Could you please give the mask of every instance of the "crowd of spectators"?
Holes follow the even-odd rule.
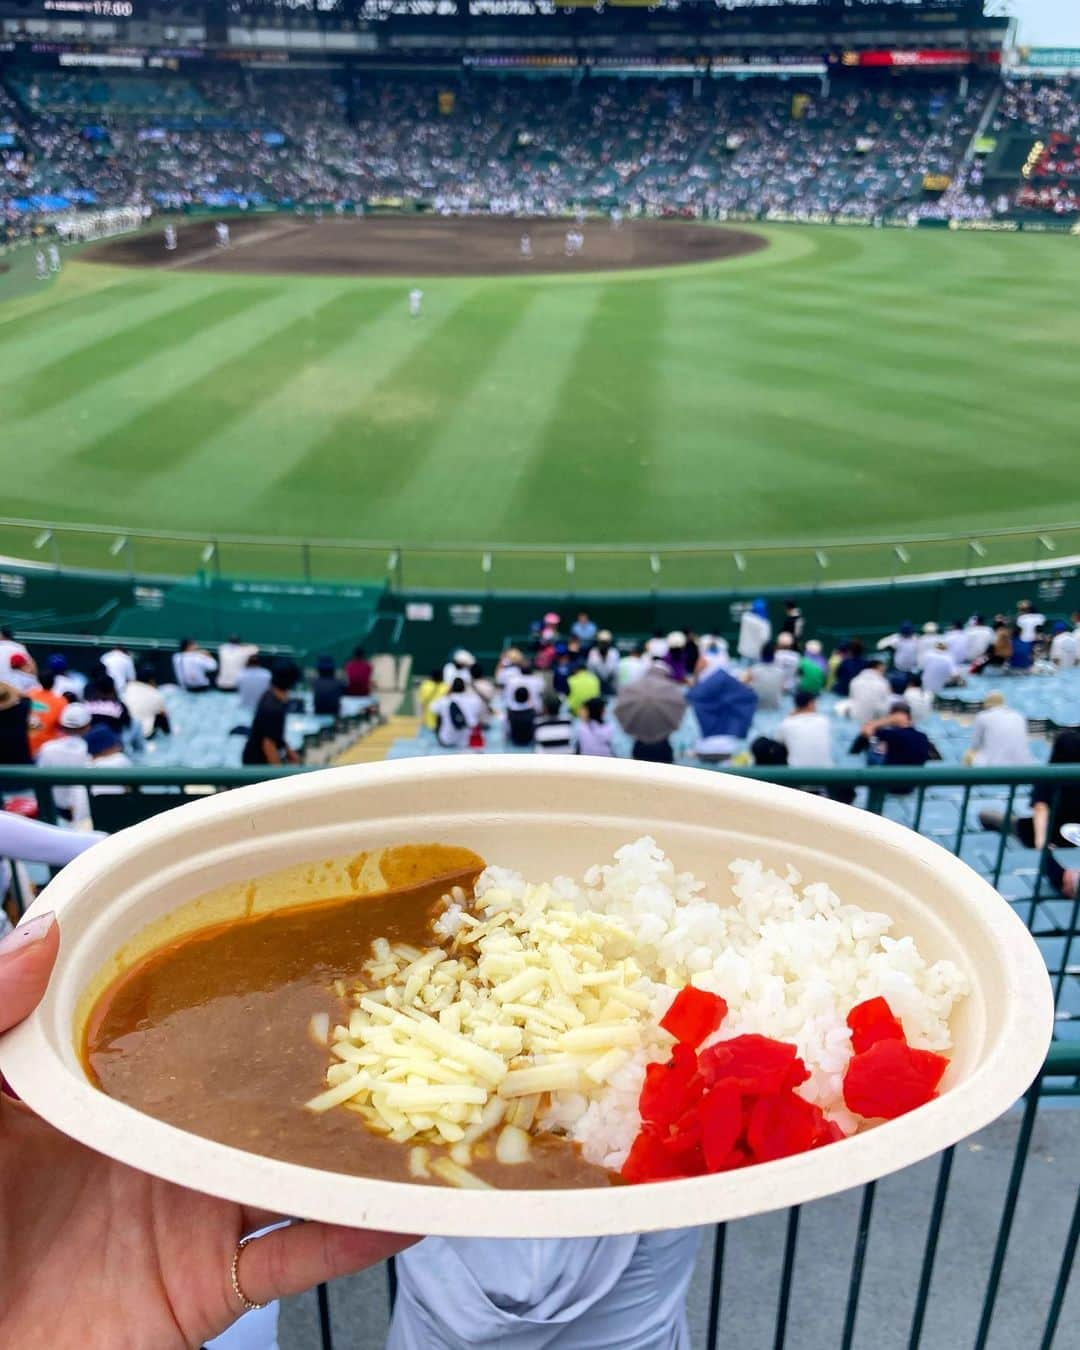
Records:
[[[906,623],[871,646],[856,637],[826,646],[806,632],[803,614],[793,601],[775,618],[760,599],[745,609],[733,638],[680,631],[620,642],[584,612],[568,621],[552,610],[536,621],[527,639],[503,651],[490,671],[462,648],[418,684],[417,698],[422,727],[418,751],[530,751],[540,754],[624,756],[655,762],[714,765],[754,763],[815,770],[862,764],[911,769],[943,757],[933,737],[942,697],[976,688],[982,676],[1080,676],[1080,612],[1052,622],[1025,600],[1012,615],[974,615],[946,626]],[[981,767],[1021,767],[1036,764],[1035,737],[1027,717],[994,685],[982,697],[955,710],[968,730],[963,762]],[[1056,738],[1051,761],[1080,760],[1080,734],[1066,729]],[[853,788],[838,784],[828,794],[846,801],[854,797]],[[1052,879],[1075,890],[1073,875]],[[900,784],[889,789],[901,796],[913,789]]]
[[[0,161],[0,199],[27,205],[49,199],[173,208],[197,205],[319,204],[343,209],[373,201],[425,201],[444,211],[557,213],[583,201],[616,204],[628,213],[683,211],[723,216],[732,212],[859,215],[931,210],[922,182],[926,174],[955,175],[993,86],[988,82],[912,78],[903,82],[837,77],[828,89],[816,81],[664,81],[393,78],[308,72],[301,81],[292,73],[228,69],[197,77],[16,71],[0,96],[0,124],[10,120],[18,147]]]
[[[124,646],[113,646],[83,672],[75,669],[64,652],[52,652],[39,664],[9,629],[0,629],[0,793],[5,765],[76,768],[152,766],[162,761],[154,752],[177,735],[169,705],[188,707],[207,696],[226,697],[225,735],[241,744],[240,761],[248,765],[297,763],[301,753],[286,731],[289,714],[309,714],[313,723],[337,723],[342,717],[374,714],[372,666],[361,647],[356,649],[339,676],[333,657],[320,657],[303,699],[295,697],[303,672],[293,659],[265,657],[256,646],[234,635],[217,647],[216,655],[189,638],[182,639],[165,672],[151,659],[136,660]],[[90,794],[82,787],[59,787],[54,796],[62,819],[76,825],[91,816]],[[96,785],[92,794],[111,795],[125,790],[123,786]]]

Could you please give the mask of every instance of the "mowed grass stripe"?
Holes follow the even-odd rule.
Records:
[[[309,451],[312,444],[340,414],[342,408],[361,402],[407,358],[420,339],[421,326],[402,321],[403,299],[396,287],[390,305],[377,311],[366,297],[366,321],[330,351],[324,347],[322,337],[312,328],[299,343],[290,369],[275,391],[244,414],[204,440],[192,454],[160,474],[134,484],[129,497],[133,509],[152,515],[164,496],[178,504],[174,523],[198,530],[206,519],[200,505],[200,490],[207,482],[221,479],[223,465],[234,465],[236,444],[260,447],[259,474],[230,475],[228,499],[234,529],[251,529],[260,512],[252,509],[252,499],[292,473]],[[357,527],[356,511],[364,509],[362,502],[330,496],[325,501],[321,533],[351,536]]]
[[[296,370],[299,362],[323,360],[360,327],[375,318],[397,298],[397,292],[349,290],[271,332],[200,377],[175,388],[101,440],[87,447],[81,456],[85,461],[119,467],[132,461],[132,447],[142,447],[138,469],[143,478],[164,473],[194,454],[203,441],[244,417],[256,405],[273,394]],[[228,468],[233,472],[251,471],[241,458]],[[252,456],[258,454],[259,446],[246,447]]]
[[[284,510],[290,502],[302,529],[311,529],[316,521],[325,521],[326,499],[348,501],[350,512],[363,512],[373,534],[384,513],[400,507],[398,495],[409,491],[440,431],[462,400],[467,398],[516,327],[524,321],[533,294],[530,290],[484,284],[467,294],[431,331],[424,327],[431,319],[401,320],[428,334],[383,382],[344,409],[290,474],[281,479],[261,503],[270,511]],[[430,538],[439,528],[438,518],[411,532],[414,539]],[[433,309],[430,297],[425,308],[430,315]]]
[[[139,302],[163,289],[163,282],[159,280],[141,280],[123,283],[80,294],[67,299],[62,298],[47,305],[6,320],[0,319],[0,347],[12,343],[21,343],[28,338],[63,323],[89,318],[97,319],[115,308]]]
[[[526,320],[506,339],[468,397],[463,398],[428,449],[421,471],[414,475],[407,494],[382,504],[380,524],[394,537],[408,538],[415,529],[415,519],[439,520],[441,504],[462,498],[472,504],[476,517],[446,521],[438,535],[439,541],[474,543],[480,538],[475,518],[494,522],[494,538],[514,538],[513,529],[501,529],[500,516],[532,462],[537,440],[542,437],[552,409],[552,393],[561,388],[578,357],[583,335],[603,288],[579,286],[570,296],[566,287],[535,288]]]
[[[582,333],[567,375],[551,394],[551,414],[502,517],[503,534],[514,539],[514,521],[536,521],[526,537],[559,543],[602,542],[649,537],[653,462],[665,433],[658,421],[660,390],[658,371],[668,320],[664,283],[651,281],[603,286]]]
[[[30,378],[20,381],[18,388],[19,411],[26,415],[35,415],[79,394],[103,381],[117,376],[145,361],[148,353],[156,355],[201,339],[209,329],[283,293],[283,288],[247,285],[223,288],[199,295],[179,306],[130,326],[106,338],[92,341],[39,368]]]

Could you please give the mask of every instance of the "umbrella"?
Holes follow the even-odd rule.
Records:
[[[740,739],[745,738],[752,722],[758,699],[753,690],[722,669],[718,670],[690,690],[687,696],[697,718],[703,738],[725,735]]]
[[[615,718],[626,733],[638,741],[649,743],[661,741],[680,727],[687,709],[682,689],[673,683],[664,669],[652,668],[626,688],[620,695],[613,709]]]

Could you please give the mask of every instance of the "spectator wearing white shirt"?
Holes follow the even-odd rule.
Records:
[[[1080,655],[1080,644],[1075,633],[1069,630],[1068,626],[1062,621],[1054,623],[1054,635],[1051,641],[1049,655],[1051,662],[1059,668],[1071,668],[1076,666]]]
[[[636,646],[620,660],[617,681],[620,692],[643,675],[649,664],[645,657],[641,646]]]
[[[1031,750],[1026,719],[1018,711],[1008,708],[1000,691],[993,690],[984,699],[985,707],[972,721],[970,746],[964,757],[966,761],[981,767],[1025,766],[1034,762]]]
[[[91,713],[82,703],[72,703],[60,714],[59,725],[61,734],[40,747],[36,761],[39,766],[64,769],[89,767],[91,761],[85,737],[91,726]],[[80,786],[58,786],[53,789],[53,798],[58,812],[63,818],[73,823],[89,817],[89,799],[85,788]]]
[[[933,695],[929,693],[923,688],[921,675],[913,672],[908,675],[906,684],[901,701],[909,707],[912,725],[917,726],[928,719],[933,711]]]
[[[48,657],[47,666],[54,674],[53,692],[60,696],[70,696],[81,700],[86,684],[86,677],[71,670],[67,658],[61,653],[53,653]]]
[[[586,663],[589,670],[596,675],[600,683],[601,693],[604,697],[612,697],[616,692],[621,658],[618,649],[614,646],[612,633],[607,628],[596,633],[596,643],[589,651]]]
[[[728,670],[731,664],[728,642],[721,637],[706,634],[701,640],[699,657],[694,674],[696,683],[701,683],[708,679],[717,670]]]
[[[742,677],[744,683],[750,685],[757,697],[759,710],[778,710],[782,705],[785,674],[775,663],[775,650],[772,643],[766,643],[761,652],[759,658]]]
[[[926,656],[937,647],[940,640],[939,629],[937,623],[930,621],[923,624],[921,635],[917,641],[917,668],[922,669]]]
[[[86,734],[86,745],[93,767],[110,768],[118,769],[132,766],[132,762],[124,752],[122,740],[118,734],[109,727],[94,724]],[[123,784],[114,785],[96,785],[91,788],[91,796],[124,794],[129,790],[129,785]]]
[[[892,701],[893,691],[884,672],[884,662],[878,657],[868,663],[867,667],[852,679],[849,687],[850,715],[860,726],[885,716],[888,712]]]
[[[39,685],[38,677],[32,661],[21,653],[16,651],[10,658],[10,668],[5,682],[23,695]]]
[[[800,690],[795,696],[795,710],[781,721],[775,732],[775,739],[786,747],[788,765],[797,768],[828,768],[834,766],[830,720],[818,711],[815,696]]]
[[[767,607],[763,599],[758,599],[741,615],[737,648],[739,658],[751,663],[759,660],[762,650],[771,637],[772,631],[771,623],[768,617]]]
[[[486,708],[480,696],[467,687],[463,679],[457,677],[452,682],[448,693],[432,702],[430,710],[437,720],[437,737],[440,745],[446,748],[464,749],[468,747],[473,729],[482,724]]]
[[[118,644],[102,655],[101,662],[111,678],[118,695],[122,696],[125,688],[128,683],[136,678],[136,672],[133,660],[126,648]]]
[[[1016,624],[1020,631],[1021,639],[1026,642],[1033,643],[1036,639],[1042,626],[1045,622],[1045,615],[1034,610],[1032,604],[1029,600],[1023,600],[1018,603]]]
[[[22,657],[25,663],[22,668],[30,674],[36,673],[36,667],[27,648],[15,639],[11,629],[3,625],[0,629],[0,682],[9,683],[12,668],[11,663],[12,657],[17,655]]]
[[[961,670],[965,665],[968,640],[967,634],[959,620],[953,622],[945,636],[946,648],[951,659],[955,670]]]
[[[237,635],[231,635],[226,642],[221,644],[218,651],[218,671],[216,683],[219,690],[234,691],[241,672],[246,668],[251,657],[257,654],[258,649],[255,644],[245,642]]]
[[[582,755],[605,757],[614,757],[614,727],[605,717],[605,704],[602,698],[589,699],[580,709],[578,720],[574,729],[574,737],[578,753]]]
[[[776,665],[781,671],[783,675],[783,689],[788,694],[794,690],[797,680],[801,658],[795,647],[795,639],[789,631],[783,631],[778,634],[774,659]]]
[[[917,670],[919,662],[919,639],[915,636],[912,623],[906,622],[901,625],[893,647],[893,668],[905,675]]]
[[[217,660],[206,651],[198,647],[194,639],[186,638],[181,641],[180,649],[173,657],[173,666],[176,682],[182,689],[192,693],[201,693],[211,689],[210,676],[217,668]]]
[[[979,614],[973,616],[969,622],[965,631],[966,635],[966,644],[964,656],[964,665],[969,665],[985,656],[994,641],[994,630],[987,624],[984,616]]]
[[[536,753],[565,755],[575,753],[573,720],[562,711],[561,699],[554,693],[545,695],[543,716],[536,719],[534,727],[534,747]]]
[[[164,699],[157,687],[156,673],[153,665],[148,663],[140,668],[135,679],[128,682],[122,694],[122,700],[132,718],[139,727],[145,740],[151,740],[157,733],[172,734]]]
[[[939,640],[935,647],[924,656],[922,667],[922,683],[927,692],[936,696],[954,678],[955,672],[952,660],[949,656],[944,641]]]
[[[476,662],[475,656],[465,649],[457,649],[443,668],[443,682],[450,686],[459,678],[468,687],[472,682],[472,670]]]

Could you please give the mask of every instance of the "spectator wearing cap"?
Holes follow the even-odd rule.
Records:
[[[614,645],[611,630],[603,629],[598,631],[595,645],[590,649],[587,659],[587,668],[598,678],[601,696],[610,697],[616,693],[620,661],[620,654]]]
[[[54,676],[54,691],[60,695],[81,699],[86,683],[85,677],[71,670],[67,657],[62,653],[52,653],[47,660],[47,666]]]
[[[259,701],[242,755],[244,765],[280,765],[284,763],[299,763],[299,756],[287,743],[285,735],[286,716],[290,695],[300,678],[300,670],[293,661],[278,663],[270,674],[270,686]]]
[[[575,738],[578,754],[599,757],[614,757],[614,727],[605,717],[605,701],[598,696],[583,704],[578,712],[578,720],[575,727]]]
[[[1076,667],[1080,654],[1080,645],[1075,634],[1064,621],[1059,620],[1053,624],[1053,634],[1049,651],[1049,659],[1059,669]]]
[[[692,669],[687,665],[687,636],[682,630],[674,630],[667,635],[665,640],[666,648],[663,658],[671,676],[677,683],[685,683]]]
[[[1007,707],[1002,692],[994,690],[986,695],[983,710],[977,713],[972,722],[970,744],[964,758],[966,762],[982,767],[1026,766],[1033,763],[1026,719],[1017,711]]]
[[[917,640],[918,668],[922,670],[927,655],[936,648],[940,638],[938,623],[928,620],[922,627],[921,634]]]
[[[346,685],[337,677],[334,659],[329,654],[318,657],[316,677],[312,683],[312,703],[314,715],[339,718],[342,699],[346,692]]]
[[[172,733],[164,699],[157,686],[157,677],[154,665],[148,662],[138,668],[135,679],[128,683],[121,698],[135,724],[139,727],[145,740],[150,741],[159,733],[168,735]]]
[[[935,696],[953,681],[956,672],[944,640],[939,638],[923,658],[921,671],[923,687],[930,695]]]
[[[751,687],[757,697],[758,708],[763,711],[779,710],[782,705],[785,674],[776,664],[774,659],[775,649],[771,642],[764,645],[759,654],[759,658],[743,676],[743,681]]]
[[[370,697],[372,682],[372,666],[362,646],[356,646],[351,657],[345,664],[344,671],[347,695],[351,697]]]
[[[90,757],[85,737],[91,726],[91,714],[84,704],[73,701],[62,711],[59,720],[60,735],[42,745],[35,762],[41,767],[64,769],[80,769],[90,766]],[[68,821],[73,822],[87,818],[89,814],[88,797],[85,788],[78,786],[65,786],[53,788],[53,797],[58,814]]]
[[[86,745],[93,767],[110,768],[117,769],[131,766],[131,760],[124,752],[122,740],[116,732],[104,725],[92,725],[86,735]],[[129,790],[128,785],[95,785],[91,787],[91,796],[123,794]]]
[[[102,655],[101,664],[111,678],[117,695],[121,698],[128,683],[136,678],[136,669],[131,656],[127,649],[120,644],[116,644]]]
[[[794,691],[797,681],[801,659],[799,654],[795,647],[795,639],[789,631],[781,631],[777,636],[774,660],[776,665],[783,673],[784,681],[784,691],[789,694]]]
[[[0,626],[0,682],[9,683],[12,666],[12,658],[18,656],[23,657],[25,663],[23,668],[33,673],[35,669],[28,649],[20,642],[16,640],[12,630],[6,626]]]
[[[737,647],[738,657],[752,664],[759,659],[763,648],[772,636],[772,628],[766,604],[763,599],[755,599],[747,610],[741,614]]]
[[[577,618],[571,628],[571,635],[577,639],[583,649],[587,649],[597,637],[598,629],[596,624],[587,613],[583,611],[578,614]]]
[[[900,627],[893,650],[893,668],[905,676],[919,669],[920,643],[914,632],[914,626],[909,622],[904,622]]]
[[[694,668],[695,683],[702,683],[718,670],[727,670],[731,666],[728,642],[722,637],[706,634],[701,639],[699,656]]]
[[[883,660],[875,657],[869,661],[866,667],[852,680],[849,688],[850,716],[861,725],[885,716],[889,712],[894,691],[885,675],[885,664]]]
[[[27,693],[36,686],[38,682],[35,668],[33,662],[19,651],[10,656],[9,671],[6,682],[21,693]]]
[[[467,685],[472,684],[472,670],[475,663],[475,656],[465,648],[458,648],[453,654],[451,658],[443,667],[443,681],[448,685],[452,685],[456,679],[460,679]]]
[[[807,693],[817,697],[825,688],[827,667],[820,641],[813,639],[807,641],[799,664],[797,682],[797,692]]]

